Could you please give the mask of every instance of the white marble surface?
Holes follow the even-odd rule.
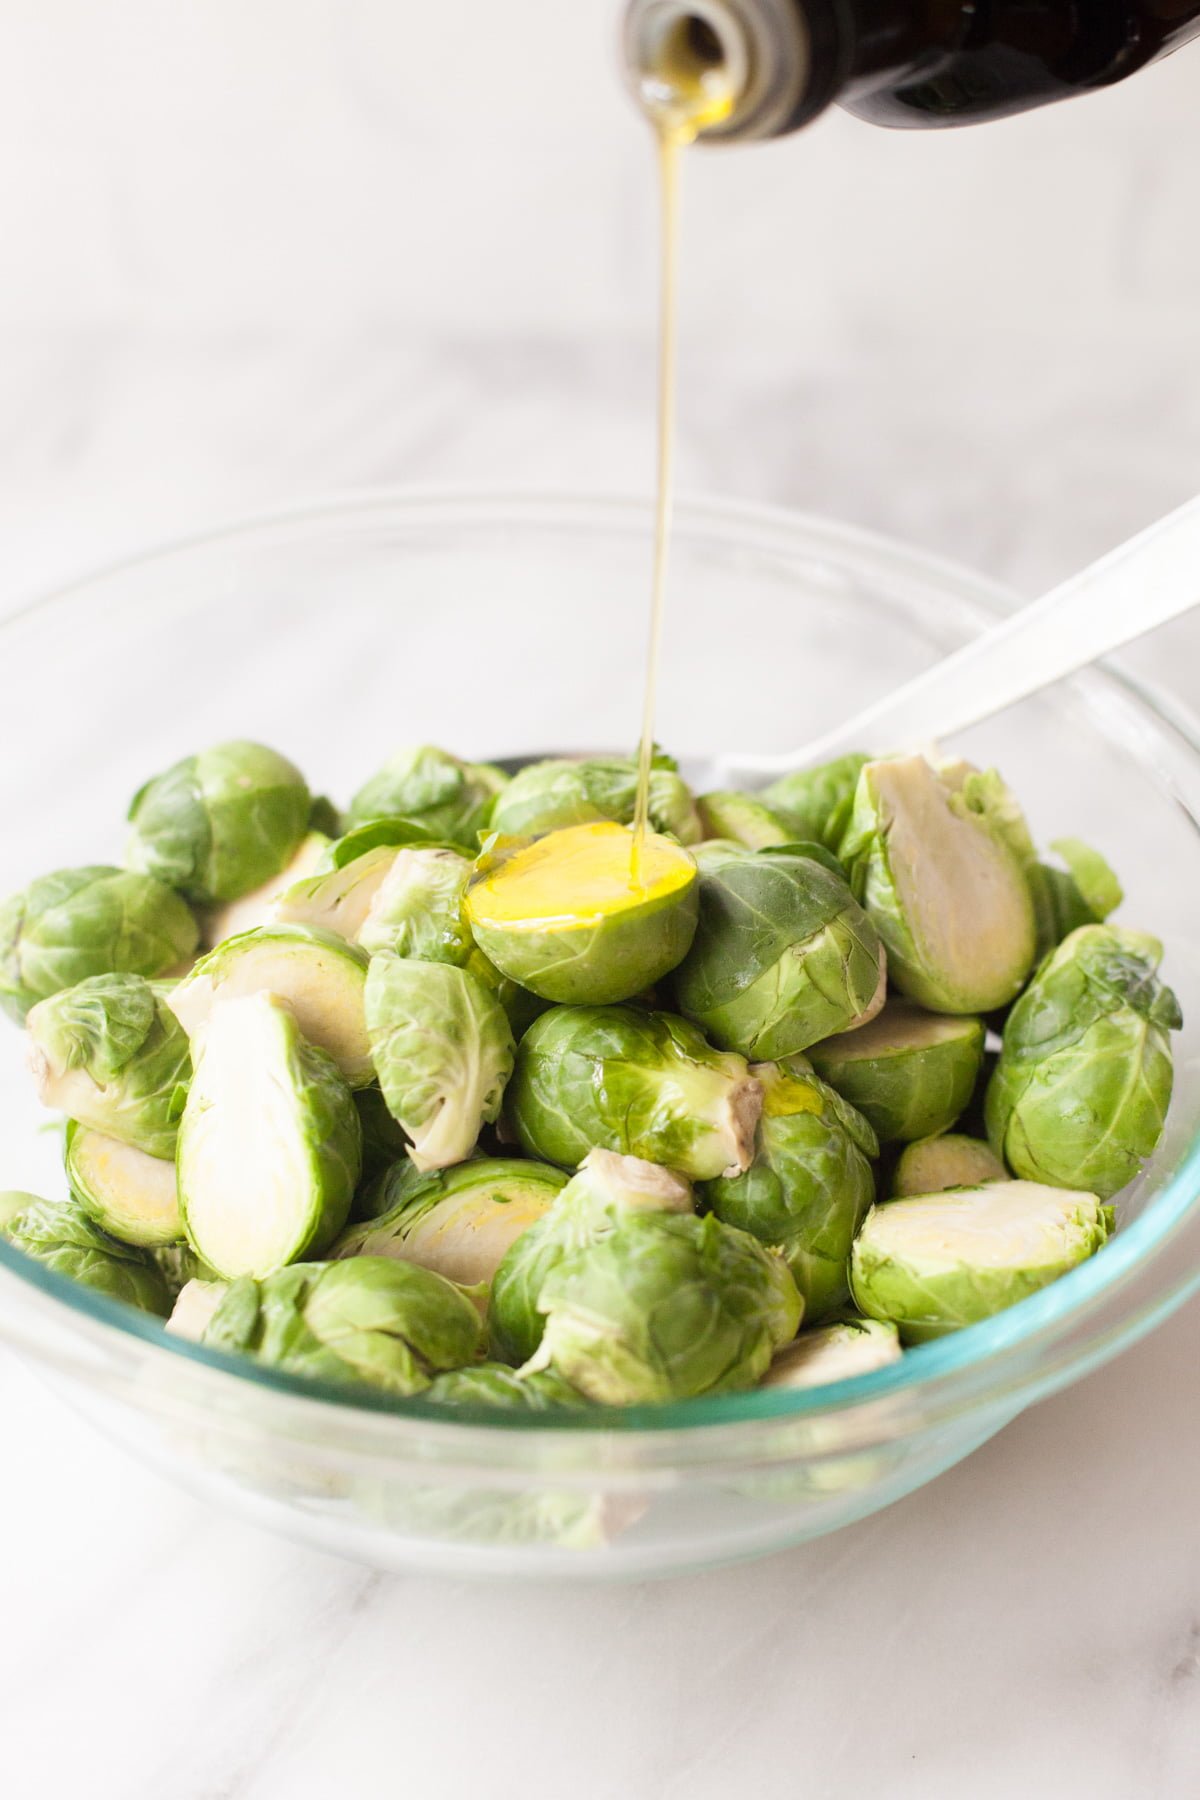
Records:
[[[111,1450],[11,1359],[0,1360],[0,1779],[11,1800],[325,1800],[331,1795],[662,1800],[839,1796],[1182,1800],[1195,1793],[1200,1755],[1199,1313],[1194,1307],[1108,1370],[1036,1409],[935,1486],[836,1538],[751,1567],[621,1590],[519,1590],[375,1576],[214,1515]],[[0,587],[6,604],[147,539],[266,503],[362,484],[452,480],[645,490],[649,477],[651,237],[648,158],[607,67],[612,8],[528,0],[501,32],[493,9],[216,1],[186,15],[139,0],[100,10],[76,0],[13,0],[0,65],[0,211]],[[685,484],[836,513],[958,556],[1031,591],[1200,487],[1200,243],[1194,231],[1200,48],[1117,93],[954,139],[893,138],[835,118],[801,142],[697,163],[690,173],[681,471]],[[1141,665],[1200,702],[1200,630],[1184,623],[1136,653]],[[463,95],[461,131],[445,121],[449,95]]]

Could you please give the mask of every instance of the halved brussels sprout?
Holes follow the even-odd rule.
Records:
[[[1085,1187],[1107,1199],[1134,1178],[1159,1141],[1171,1098],[1173,1073],[1169,1031],[1182,1023],[1177,999],[1155,974],[1162,955],[1161,944],[1145,934],[1104,924],[1078,928],[1048,957],[1007,1018],[999,1061],[988,1085],[985,1112],[989,1142],[1017,1176],[1065,1187]]]
[[[314,873],[321,873],[343,868],[377,848],[397,848],[421,845],[445,846],[446,840],[419,820],[395,815],[374,818],[349,829],[327,846]]]
[[[870,1122],[881,1142],[911,1141],[940,1133],[952,1125],[969,1103],[982,1063],[986,1031],[982,1019],[931,1014],[902,999],[891,999],[878,1017],[858,1030],[838,1035],[810,1048],[809,1057],[818,1073]]]
[[[8,1223],[4,1235],[9,1243],[49,1268],[104,1295],[164,1318],[171,1310],[171,1296],[163,1276],[147,1252],[109,1237],[90,1217],[76,1199],[57,1203],[33,1197]]]
[[[396,1205],[342,1234],[330,1254],[338,1258],[362,1254],[391,1256],[417,1263],[466,1286],[490,1282],[503,1256],[517,1238],[547,1213],[567,1181],[562,1171],[545,1164],[505,1159],[481,1158],[411,1179],[402,1164],[401,1198]]]
[[[403,1397],[418,1393],[438,1374],[476,1361],[483,1347],[483,1326],[472,1301],[451,1283],[425,1268],[387,1258],[362,1256],[340,1262],[299,1264],[259,1280],[245,1277],[231,1284],[204,1332],[203,1342],[210,1347],[247,1353],[289,1373],[343,1381],[359,1381]]]
[[[165,1328],[169,1332],[196,1342],[202,1342],[207,1329],[228,1290],[228,1283],[218,1280],[208,1280],[193,1276],[179,1290]]]
[[[565,1406],[579,1407],[587,1404],[586,1398],[552,1370],[521,1373],[503,1363],[485,1362],[438,1376],[422,1394],[422,1399],[449,1404],[493,1407],[509,1411],[541,1412]]]
[[[475,948],[464,910],[464,898],[472,863],[452,848],[441,846],[414,846],[398,848],[357,938],[369,954],[388,949],[403,957],[465,966]]]
[[[894,1197],[928,1194],[958,1187],[970,1187],[1007,1178],[1005,1166],[984,1141],[964,1134],[944,1133],[909,1143],[898,1159],[893,1176],[892,1188]]]
[[[873,1319],[850,1319],[805,1331],[776,1355],[762,1383],[762,1387],[811,1388],[851,1379],[888,1365],[901,1357],[903,1351],[895,1324]]]
[[[366,1022],[376,1072],[388,1107],[410,1138],[412,1160],[421,1171],[463,1162],[476,1144],[482,1124],[496,1120],[513,1064],[513,1040],[507,1017],[495,996],[469,972],[449,964],[412,961],[386,951],[371,958],[366,987]]]
[[[764,789],[759,797],[784,824],[788,832],[788,841],[815,841],[836,853],[849,819],[861,770],[870,759],[862,753],[848,753],[822,765],[794,772],[779,778]]]
[[[871,1211],[855,1244],[852,1259],[852,1289],[857,1307],[868,1316],[896,1323],[904,1343],[919,1343],[994,1315],[1059,1278],[1102,1247],[1112,1228],[1112,1211],[1094,1194],[1020,1181],[1003,1181],[886,1202]]]
[[[27,1016],[29,1064],[41,1102],[106,1135],[141,1150],[151,1157],[172,1158],[191,1069],[189,1042],[162,993],[141,976],[113,974],[94,977],[38,1003]]]
[[[668,1014],[615,1006],[554,1008],[532,1023],[521,1042],[509,1094],[508,1116],[522,1146],[529,1154],[571,1168],[595,1147],[653,1160],[699,1181],[749,1168],[762,1096],[742,1057],[713,1050],[694,1025]]]
[[[1101,854],[1077,839],[1067,838],[1052,841],[1050,848],[1066,866],[1061,869],[1043,860],[1033,862],[1027,869],[1038,925],[1038,956],[1046,955],[1074,930],[1091,923],[1102,923],[1121,903],[1124,894],[1116,875]]]
[[[408,1140],[398,1121],[394,1119],[378,1086],[354,1089],[354,1099],[362,1131],[364,1185],[407,1156]],[[353,1209],[354,1216],[360,1218],[374,1215],[363,1210],[358,1201],[365,1190],[361,1189]]]
[[[128,809],[131,828],[126,860],[130,868],[158,877],[198,904],[209,905],[235,900],[261,886],[287,866],[308,830],[311,799],[304,777],[289,760],[259,744],[236,739],[184,759],[143,785]]]
[[[65,1137],[65,1168],[73,1194],[102,1228],[122,1241],[150,1248],[174,1244],[183,1236],[184,1229],[177,1197],[175,1164],[70,1120]]]
[[[883,1004],[884,968],[879,936],[843,880],[796,848],[755,852],[734,847],[705,854],[701,870],[698,925],[692,948],[672,978],[677,1004],[717,1043],[758,1060],[774,1060],[806,1050],[812,1043],[865,1021]]]
[[[467,913],[477,944],[503,973],[546,1000],[593,1005],[627,1000],[653,984],[680,962],[692,940],[697,918],[696,865],[687,852],[656,833],[646,835],[637,882],[632,874],[633,839],[625,826],[605,821],[555,831],[483,858],[467,893]]]
[[[152,877],[104,866],[60,870],[39,879],[0,906],[0,1005],[20,1023],[35,1002],[97,975],[117,972],[155,977],[188,960],[197,948],[200,927],[180,895]]]
[[[878,1154],[878,1141],[868,1122],[797,1058],[792,1065],[754,1064],[750,1072],[762,1085],[764,1098],[753,1164],[744,1174],[703,1184],[701,1199],[722,1222],[741,1228],[784,1256],[805,1302],[805,1318],[812,1324],[844,1306],[848,1297],[848,1259],[855,1234],[876,1193],[870,1159]]]
[[[491,831],[508,837],[529,838],[560,829],[607,820],[628,826],[634,822],[637,788],[637,763],[632,758],[597,757],[579,760],[562,758],[533,763],[514,776],[497,802],[491,818]],[[656,833],[673,835],[683,845],[699,842],[705,834],[692,794],[670,758],[657,753],[652,767],[649,792],[649,821]]]
[[[398,751],[354,794],[346,817],[351,828],[385,817],[404,816],[439,837],[475,853],[480,837],[489,827],[496,798],[506,787],[507,777],[493,765],[464,762],[442,750],[428,745]]]
[[[211,1269],[185,1240],[151,1248],[151,1257],[162,1275],[173,1298],[177,1296],[190,1281],[211,1282],[217,1279]]]
[[[955,788],[920,755],[868,763],[860,775],[851,818],[838,853],[851,871],[852,887],[871,917],[887,949],[889,977],[897,988],[932,1011],[952,1014],[986,1012],[1006,1006],[1020,990],[1033,964],[1036,948],[1034,908],[1025,869],[1008,835],[1008,820],[997,809],[1001,783],[974,782]]]
[[[357,942],[379,891],[399,851],[394,847],[378,847],[337,868],[308,874],[278,894],[270,908],[266,924],[293,924],[329,931],[349,942]]]
[[[516,1237],[493,1274],[488,1319],[493,1353],[510,1363],[523,1364],[535,1353],[545,1324],[537,1303],[545,1277],[566,1255],[597,1242],[624,1212],[638,1211],[692,1212],[693,1202],[690,1185],[678,1175],[639,1158],[597,1149],[590,1151],[544,1217]]]
[[[712,792],[698,796],[696,803],[705,838],[737,844],[751,850],[787,845],[796,842],[796,834],[759,796],[735,790]]]
[[[170,992],[169,1005],[189,1036],[194,1037],[209,1020],[219,1004],[252,994],[271,993],[290,1005],[305,1039],[331,1055],[351,1087],[368,1086],[375,1078],[365,1018],[366,954],[334,933],[300,925],[271,924],[220,943]]]
[[[610,1406],[675,1401],[703,1394],[752,1386],[766,1372],[775,1351],[795,1335],[804,1307],[786,1263],[751,1237],[712,1218],[635,1210],[618,1216],[611,1231],[591,1245],[568,1254],[545,1276],[537,1303],[547,1318],[534,1367],[551,1368],[591,1399]]]
[[[320,830],[309,830],[288,862],[278,873],[239,899],[207,911],[202,918],[202,941],[205,949],[210,949],[224,940],[267,924],[275,915],[275,902],[294,886],[314,874],[330,846],[331,839]]]
[[[304,1040],[291,1008],[271,994],[253,993],[217,1005],[197,1041],[196,1069],[178,1136],[178,1196],[189,1241],[219,1276],[265,1275],[308,1253],[325,1249],[344,1224],[361,1166],[361,1130],[351,1094],[332,1057]]]

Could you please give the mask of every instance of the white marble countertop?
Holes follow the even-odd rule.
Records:
[[[1109,1368],[1035,1409],[934,1485],[845,1533],[757,1565],[621,1589],[489,1587],[373,1574],[240,1525],[179,1493],[102,1441],[10,1357],[0,1358],[0,1785],[11,1800],[324,1800],[403,1791],[428,1799],[720,1800],[839,1796],[1189,1800],[1200,1768],[1200,1437],[1195,1428],[1200,1309],[1193,1307]],[[147,0],[104,22],[78,0],[28,7],[0,72],[1,114],[32,185],[0,191],[9,269],[0,299],[0,590],[7,605],[109,555],[234,512],[354,485],[446,480],[646,491],[650,467],[649,236],[645,161],[607,84],[588,91],[576,116],[601,135],[587,165],[568,148],[567,113],[511,110],[455,162],[428,104],[392,105],[406,66],[374,5],[357,6],[329,56],[324,7],[305,8],[285,77],[267,77],[279,9],[212,4],[175,45]],[[834,120],[814,133],[810,162],[787,146],[712,165],[693,184],[729,251],[715,270],[692,239],[693,305],[684,326],[681,482],[835,514],[955,555],[1031,592],[1200,488],[1200,258],[1193,231],[1198,51],[1089,106],[1087,129],[1057,115],[963,136],[953,154]],[[1185,622],[1135,652],[1140,666],[1200,703],[1200,628]],[[137,25],[159,60],[153,105],[122,34]],[[587,0],[586,30],[609,32],[612,8]],[[221,131],[205,137],[206,116],[218,80]],[[572,11],[536,0],[540,30]],[[412,179],[379,185],[379,155]],[[296,271],[313,233],[332,248]]]

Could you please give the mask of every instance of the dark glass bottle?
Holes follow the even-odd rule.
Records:
[[[1117,82],[1200,33],[1200,0],[693,0],[630,0],[625,17],[624,52],[630,83],[648,113],[667,111],[680,94],[725,94],[728,104],[708,111],[697,135],[735,141],[776,136],[798,129],[834,103],[876,124],[899,127],[943,127],[997,118]]]

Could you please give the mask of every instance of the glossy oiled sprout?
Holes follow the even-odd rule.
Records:
[[[355,794],[348,809],[347,824],[352,828],[377,819],[399,816],[418,824],[435,837],[457,844],[473,855],[481,834],[489,828],[496,798],[505,788],[507,777],[493,765],[463,762],[443,750],[427,745],[397,751]]]
[[[300,925],[272,924],[224,941],[205,956],[171,992],[169,1005],[190,1037],[201,1031],[219,1004],[252,994],[271,994],[288,1003],[305,1038],[330,1054],[351,1087],[367,1086],[375,1079],[365,1018],[365,990],[368,960],[366,954],[334,933]]]
[[[762,1383],[763,1387],[810,1388],[848,1380],[886,1366],[900,1358],[902,1351],[898,1332],[894,1324],[871,1319],[847,1319],[813,1330],[806,1330],[776,1355]]]
[[[761,1107],[761,1090],[741,1056],[714,1051],[696,1027],[669,1014],[616,1006],[553,1008],[533,1023],[520,1043],[508,1100],[508,1117],[527,1153],[572,1169],[595,1147],[644,1158],[698,1180],[746,1169],[752,1160],[754,1133]]]
[[[1094,924],[1073,932],[1046,960],[1006,1020],[1000,1059],[988,1085],[985,1113],[991,1147],[1017,1176],[1067,1187],[1085,1187],[1107,1199],[1134,1178],[1160,1138],[1172,1092],[1173,1071],[1169,1032],[1182,1022],[1178,1001],[1156,976],[1162,945],[1144,933]]]
[[[868,1316],[895,1322],[905,1343],[917,1343],[983,1320],[1053,1282],[1102,1247],[1112,1227],[1112,1212],[1093,1194],[1014,1180],[896,1200],[872,1209],[856,1241],[852,1259],[852,1288],[857,1307]]]
[[[703,1394],[752,1386],[766,1372],[775,1351],[794,1336],[804,1308],[786,1263],[751,1237],[711,1217],[630,1210],[595,1244],[565,1256],[544,1278],[537,1301],[547,1321],[534,1366],[553,1369],[589,1398],[610,1405],[676,1401]]]
[[[304,1041],[290,1008],[269,994],[254,994],[221,1002],[197,1040],[195,1071],[179,1134],[178,1157],[179,1196],[189,1241],[219,1276],[264,1275],[299,1257],[324,1250],[344,1224],[361,1168],[361,1130],[350,1090],[328,1054]]]
[[[699,922],[691,949],[671,980],[679,1009],[699,1024],[712,1041],[761,1061],[796,1054],[819,1040],[868,1020],[883,1002],[885,972],[879,936],[843,881],[819,862],[793,848],[758,852],[713,846],[701,862]]]
[[[889,980],[904,993],[931,1011],[958,1014],[992,1011],[1011,1002],[1031,970],[1037,945],[1034,907],[1022,859],[1012,845],[1002,784],[974,783],[956,786],[920,755],[868,763],[860,774],[851,817],[838,852],[850,871],[853,889],[872,919],[887,950]]]
[[[53,1271],[143,1311],[164,1317],[171,1311],[171,1295],[163,1275],[145,1250],[120,1242],[102,1230],[75,1199],[58,1203],[23,1195],[27,1202],[0,1229],[9,1243]]]
[[[333,1256],[386,1255],[417,1263],[466,1286],[490,1282],[503,1256],[517,1238],[547,1213],[567,1181],[562,1171],[545,1164],[509,1159],[479,1158],[448,1169],[421,1174],[403,1163],[393,1184],[386,1175],[378,1185],[384,1194],[391,1187],[398,1194],[393,1204],[343,1234],[332,1249]]]
[[[188,1040],[161,992],[143,977],[132,975],[97,976],[40,1002],[27,1016],[29,1064],[41,1102],[106,1135],[159,1158],[172,1158],[191,1070]]]
[[[179,895],[153,877],[98,865],[58,871],[39,879],[0,906],[0,1003],[19,1023],[34,1003],[93,976],[117,972],[155,977],[189,960],[196,948],[200,932],[194,916]]]
[[[186,758],[143,785],[130,804],[129,867],[154,875],[202,906],[232,901],[260,887],[287,866],[308,830],[311,800],[303,775],[285,758],[260,744],[234,740]]]
[[[534,1354],[541,1339],[544,1321],[537,1302],[546,1276],[567,1254],[590,1247],[613,1229],[620,1216],[631,1211],[692,1212],[693,1200],[690,1185],[679,1176],[639,1158],[599,1149],[589,1152],[581,1166],[540,1221],[533,1223],[514,1239],[493,1276],[489,1305],[489,1330],[494,1354],[513,1364],[523,1364]]]
[[[753,1065],[751,1072],[763,1086],[764,1099],[753,1164],[744,1174],[703,1184],[702,1200],[723,1222],[744,1229],[784,1256],[805,1302],[805,1318],[811,1325],[843,1306],[848,1298],[848,1259],[855,1234],[876,1193],[870,1159],[878,1154],[878,1140],[867,1121],[797,1059],[795,1066]]]
[[[504,1011],[494,994],[469,972],[448,964],[409,960],[387,951],[371,958],[366,988],[366,1023],[374,1065],[386,1103],[410,1140],[412,1161],[422,1170],[446,1167],[465,1159],[474,1147],[483,1124],[495,1121],[513,1065],[513,1036]]]
[[[969,1187],[1006,1178],[1006,1171],[1003,1163],[986,1142],[968,1135],[948,1133],[927,1137],[908,1144],[898,1159],[893,1175],[892,1192],[897,1197],[936,1192],[958,1187]]]
[[[339,1381],[361,1382],[400,1396],[418,1393],[438,1374],[474,1362],[482,1349],[483,1327],[475,1306],[457,1287],[427,1269],[381,1257],[360,1257],[341,1262],[299,1264],[257,1281],[247,1276],[230,1284],[202,1334],[208,1347],[244,1352],[286,1372]]]
[[[877,1018],[859,1030],[834,1037],[812,1047],[809,1056],[818,1073],[870,1122],[881,1142],[906,1142],[940,1133],[954,1123],[970,1101],[982,1063],[986,1031],[980,1018],[933,1015],[904,1000],[890,1000]]]
[[[815,841],[836,853],[848,822],[860,773],[868,758],[860,753],[848,753],[823,765],[785,775],[765,788],[758,798],[783,822],[791,841]]]
[[[151,1247],[173,1246],[183,1237],[184,1228],[178,1202],[174,1161],[152,1156],[135,1147],[72,1121],[68,1123],[65,1142],[65,1168],[72,1192],[101,1227],[126,1242]]]
[[[631,758],[606,757],[582,759],[553,759],[528,765],[514,777],[496,803],[490,829],[506,837],[526,838],[563,828],[607,820],[626,825],[633,823],[637,788],[637,765]],[[705,834],[692,794],[671,758],[657,753],[650,777],[649,820],[655,831],[673,836],[684,845],[698,842]]]
[[[688,852],[664,837],[648,832],[640,848],[637,880],[632,875],[633,842],[629,830],[614,822],[604,821],[552,832],[532,842],[509,843],[482,856],[467,894],[467,914],[478,945],[505,975],[547,1000],[576,1004],[606,1004],[631,999],[659,980],[680,962],[692,941],[697,919],[696,866]]]

